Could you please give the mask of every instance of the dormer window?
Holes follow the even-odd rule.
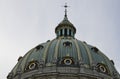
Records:
[[[37,46],[36,47],[37,50],[45,48],[41,45],[39,45]]]
[[[64,41],[63,46],[67,47],[71,47],[72,45],[72,43],[68,41],[66,42],[65,43]]]
[[[93,52],[98,52],[99,51],[98,48],[94,47],[92,47],[91,50],[95,51]]]

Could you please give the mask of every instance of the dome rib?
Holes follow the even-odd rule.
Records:
[[[54,58],[57,59],[59,51],[57,50],[59,50],[59,46],[61,41],[61,39],[58,39],[58,41],[56,45],[55,50]]]
[[[47,62],[45,63],[50,63],[48,64],[52,65],[54,61],[54,57],[55,49],[57,41],[55,38],[53,41],[52,39],[52,44],[51,42],[50,46],[48,50],[47,59],[46,58]],[[49,56],[49,57],[48,58],[48,56]]]
[[[88,54],[85,47],[84,48],[83,42],[78,40],[78,44],[81,51],[82,60],[81,61],[80,60],[81,64],[85,64],[90,65],[89,60]]]
[[[90,66],[91,68],[93,63],[93,57],[92,59],[91,53],[87,45],[83,43],[82,43],[86,50],[89,58]]]
[[[82,60],[81,53],[79,48],[77,39],[73,40],[75,44],[77,51],[78,57],[78,61]]]
[[[49,47],[52,43],[54,40],[53,40],[49,42],[47,42],[47,45],[43,54],[43,58],[42,58],[44,62],[45,63],[46,63],[47,55],[49,48]]]

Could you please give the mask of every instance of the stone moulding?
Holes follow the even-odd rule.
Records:
[[[24,73],[25,74],[21,74],[21,79],[24,79],[31,78],[31,76],[33,76],[37,78],[38,77],[44,77],[48,76],[46,77],[53,76],[60,77],[62,76],[71,77],[69,76],[74,77],[85,77],[89,78],[87,77],[93,78],[91,77],[95,78],[96,76],[97,79],[101,79],[105,78],[110,79],[112,79],[110,76],[100,73],[96,71],[93,71],[89,69],[83,68],[68,67],[55,67],[57,68],[53,67],[45,67],[47,68],[43,68],[42,71],[38,70],[36,70]],[[14,78],[14,79],[18,79],[16,78],[18,77]],[[102,78],[100,77],[104,77]]]

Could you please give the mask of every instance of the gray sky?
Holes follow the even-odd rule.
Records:
[[[48,40],[51,40],[56,37],[54,31],[55,27],[63,20],[64,14],[64,9],[63,7],[66,1],[70,7],[68,9],[68,19],[73,23],[77,30],[76,34],[76,38],[82,41],[86,41],[89,44],[93,45],[97,47],[106,55],[115,62],[115,66],[120,73],[120,62],[119,64],[120,58],[120,35],[119,37],[120,31],[120,0],[0,0],[0,55],[0,79],[6,79],[7,74],[10,72],[17,62],[18,57],[23,55],[32,48],[39,44]]]

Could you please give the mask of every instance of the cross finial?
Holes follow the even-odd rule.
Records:
[[[67,16],[67,9],[69,6],[68,7],[66,2],[64,6],[65,8],[65,16]]]

